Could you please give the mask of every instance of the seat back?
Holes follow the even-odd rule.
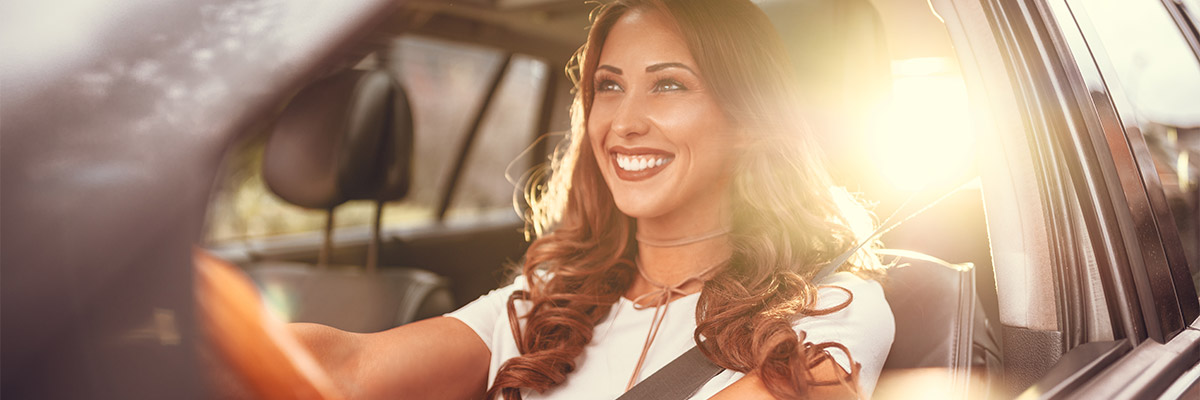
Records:
[[[858,166],[871,164],[870,153],[861,150],[867,147],[866,122],[879,105],[890,97],[892,84],[891,61],[880,15],[869,0],[763,0],[757,3],[768,14],[784,41],[804,91],[805,115],[830,162],[830,171],[838,182],[868,192],[880,184],[878,178]],[[998,374],[996,343],[976,295],[974,269],[954,269],[930,261],[906,258],[901,260],[902,267],[890,269],[884,287],[896,321],[895,339],[875,392],[876,398],[922,398],[909,390],[929,381],[929,376],[909,378],[914,371],[930,372],[937,383],[924,386],[938,390],[937,396],[965,397],[981,384],[985,386]]]
[[[426,270],[412,268],[392,267],[369,273],[357,266],[335,266],[316,268],[308,264],[281,262],[258,263],[247,271],[260,288],[266,303],[290,322],[311,322],[324,324],[348,331],[364,333],[381,331],[418,320],[439,315],[453,309],[454,303],[445,278]]]
[[[889,270],[885,287],[885,295],[892,309],[896,321],[895,338],[881,377],[877,393],[882,399],[890,396],[909,397],[914,395],[911,388],[917,382],[934,383],[929,387],[924,388],[952,398],[966,398],[988,393],[993,384],[998,382],[999,366],[997,341],[976,294],[974,268],[957,269],[929,261],[903,258],[898,266]]]
[[[319,265],[267,261],[246,266],[247,271],[260,287],[268,303],[292,322],[315,322],[354,332],[375,332],[452,310],[454,304],[447,279],[425,270],[399,267],[374,268],[379,240],[379,220],[383,202],[401,199],[407,194],[412,167],[413,135],[412,114],[404,91],[386,71],[347,70],[317,81],[297,94],[283,112],[264,149],[263,176],[269,188],[284,200],[303,207],[329,210],[349,200],[375,200],[378,206],[371,247],[367,256],[369,268],[358,265],[324,265],[332,233],[332,217],[326,229],[326,244]]]

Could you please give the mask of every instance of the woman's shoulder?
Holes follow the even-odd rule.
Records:
[[[814,283],[818,288],[817,308],[822,309],[836,306],[848,300],[852,300],[846,308],[853,307],[860,308],[869,307],[890,313],[890,309],[887,305],[882,286],[878,281],[860,276],[851,272],[841,271],[830,275]]]
[[[510,297],[517,291],[527,289],[527,280],[522,276],[516,276],[512,282],[502,287],[492,290],[460,308],[444,315],[463,322],[476,332],[490,349],[492,348],[492,334],[498,322],[507,315],[507,308]]]
[[[793,323],[793,329],[799,334],[803,334],[804,342],[816,344],[830,342],[841,344],[848,351],[848,355],[838,350],[830,350],[830,356],[847,371],[851,370],[852,362],[861,365],[861,385],[866,389],[872,389],[893,342],[895,331],[894,318],[880,283],[872,279],[864,278],[849,272],[838,272],[816,282],[818,287],[817,310],[836,308],[845,303],[845,307],[829,313],[818,315],[800,315]]]
[[[820,321],[836,322],[838,326],[857,325],[886,325],[893,328],[893,315],[885,297],[881,284],[873,279],[865,278],[850,272],[838,272],[816,282],[818,293],[813,315],[799,315],[795,323],[814,323]],[[820,311],[829,309],[838,309],[828,314]]]

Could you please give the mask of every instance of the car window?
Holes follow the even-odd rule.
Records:
[[[536,155],[523,153],[537,136],[537,118],[548,69],[544,62],[529,57],[515,56],[492,104],[485,115],[481,129],[468,156],[447,215],[447,219],[467,219],[482,215],[515,215],[513,209],[514,184],[506,179],[506,175],[514,181],[534,166]]]
[[[409,35],[397,38],[376,57],[397,79],[407,92],[414,117],[415,143],[412,183],[406,199],[388,203],[383,214],[383,226],[388,227],[418,226],[435,222],[437,209],[472,121],[482,103],[495,72],[507,58],[503,51],[444,40]],[[544,62],[530,57],[514,56],[481,124],[480,131],[469,154],[448,215],[452,219],[477,218],[504,213],[512,215],[513,185],[505,180],[504,171],[533,140],[544,78],[548,72]],[[229,153],[216,197],[210,204],[207,241],[216,243],[280,235],[317,232],[326,225],[326,213],[322,210],[307,210],[284,202],[268,190],[261,177],[262,152],[267,135],[258,133]],[[370,201],[351,201],[336,208],[334,223],[337,228],[368,226],[373,216],[374,204]],[[532,158],[512,165],[518,175],[532,167]]]
[[[1135,121],[1153,157],[1153,164],[1175,221],[1194,282],[1200,283],[1200,207],[1200,181],[1197,177],[1200,169],[1200,63],[1161,2],[1156,0],[1099,0],[1072,3],[1088,15],[1094,34],[1087,40],[1100,43],[1116,75],[1103,77],[1110,88],[1119,87],[1132,106],[1135,116],[1121,115],[1125,121]]]

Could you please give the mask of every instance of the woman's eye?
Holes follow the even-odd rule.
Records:
[[[659,81],[655,84],[654,91],[659,92],[677,91],[684,90],[688,88],[681,83],[675,80],[671,79],[664,79]]]
[[[623,89],[615,81],[606,79],[607,80],[603,80],[596,84],[596,90],[599,92],[609,92],[620,91]]]

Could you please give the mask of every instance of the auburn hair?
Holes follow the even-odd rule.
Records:
[[[757,372],[771,394],[778,398],[803,398],[814,385],[847,384],[857,390],[857,365],[842,381],[816,382],[809,369],[828,358],[828,347],[846,349],[837,343],[807,343],[791,327],[798,315],[821,315],[839,310],[850,302],[828,309],[815,309],[817,289],[812,280],[819,269],[856,244],[874,222],[857,199],[833,185],[801,114],[795,74],[782,41],[763,12],[748,0],[619,0],[600,5],[593,13],[588,39],[566,68],[577,89],[571,110],[572,128],[545,169],[533,175],[526,190],[528,229],[535,237],[520,268],[529,289],[515,293],[508,301],[508,316],[521,355],[504,362],[487,393],[487,398],[519,399],[522,388],[542,392],[564,382],[593,335],[593,327],[606,316],[637,275],[634,259],[637,250],[635,221],[618,210],[588,144],[586,126],[595,91],[593,78],[606,36],[617,21],[630,10],[661,13],[672,20],[698,65],[699,72],[722,108],[746,136],[729,185],[733,200],[733,254],[721,271],[704,284],[697,304],[695,339],[706,357],[724,368],[747,373]],[[880,266],[869,245],[841,268],[871,274]],[[517,316],[516,300],[530,303],[529,312]]]

